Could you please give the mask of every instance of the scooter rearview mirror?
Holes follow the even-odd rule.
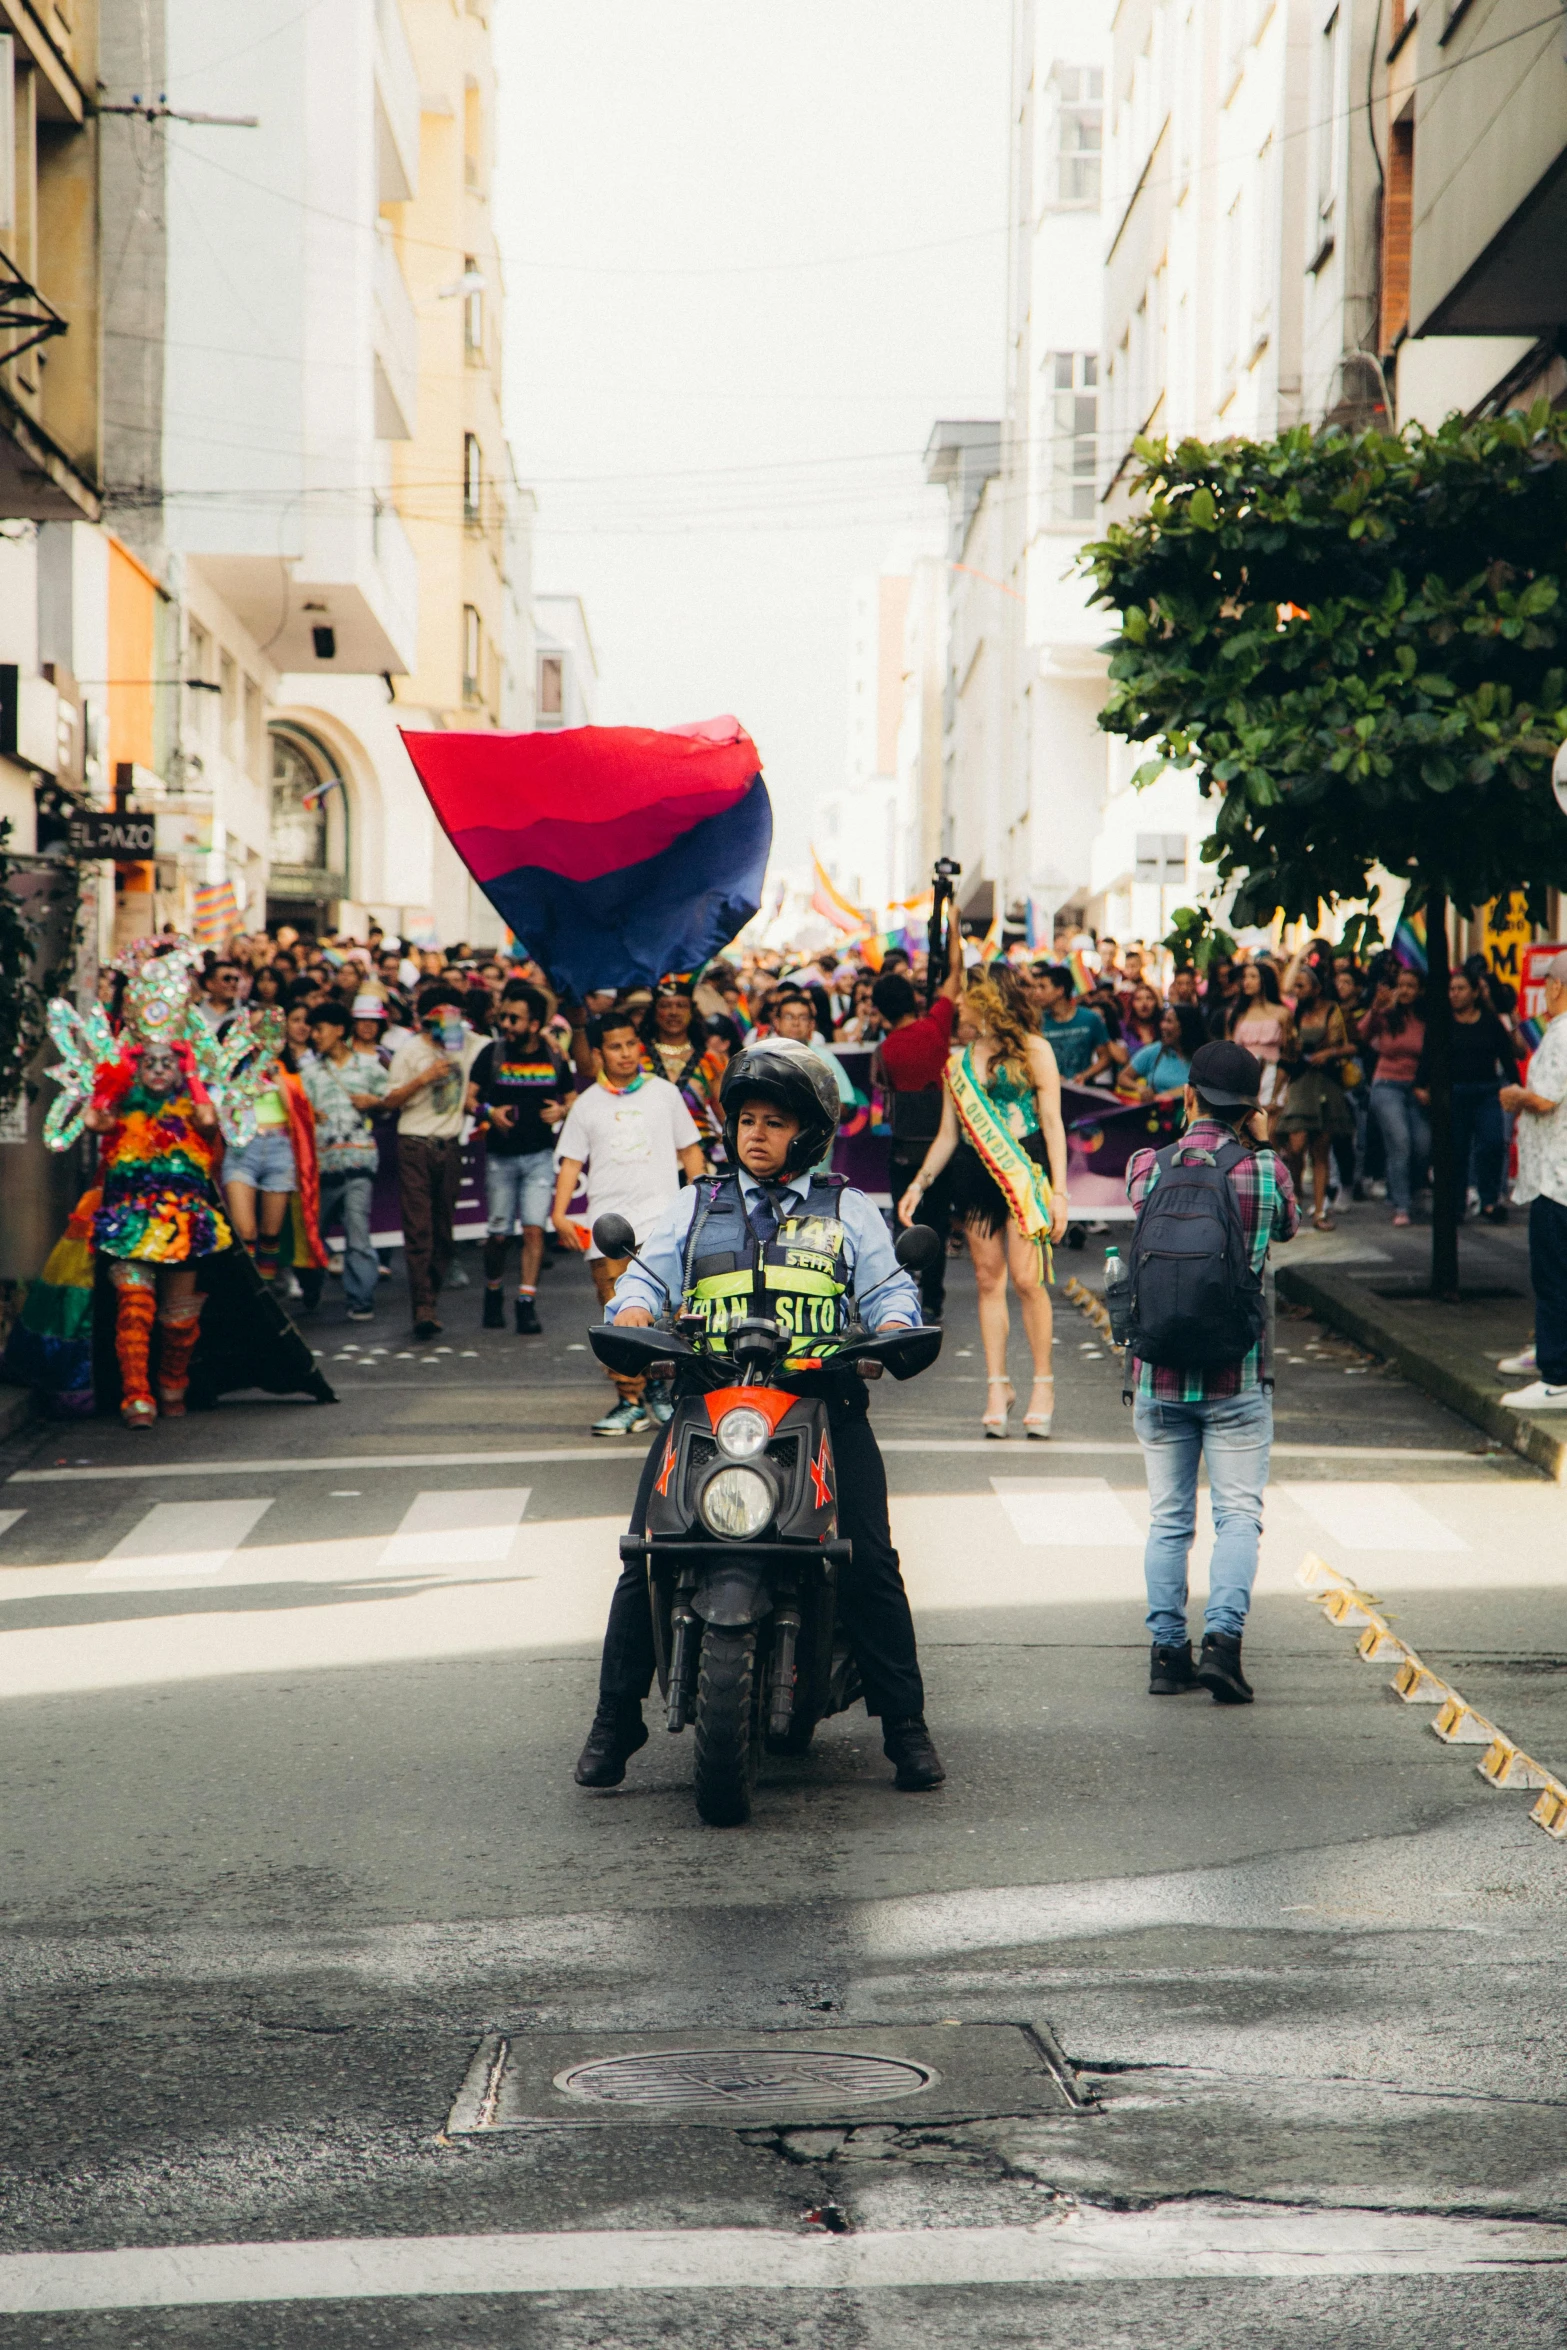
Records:
[[[637,1244],[634,1231],[626,1217],[613,1213],[605,1213],[597,1218],[592,1227],[592,1236],[595,1245],[604,1257],[617,1260],[634,1256]]]
[[[934,1263],[940,1252],[941,1244],[938,1234],[929,1226],[916,1223],[906,1227],[901,1231],[895,1244],[895,1255],[900,1266],[912,1273],[919,1273]]]

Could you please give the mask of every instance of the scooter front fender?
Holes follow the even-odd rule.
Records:
[[[704,1572],[689,1600],[694,1613],[705,1622],[724,1628],[741,1628],[758,1623],[772,1612],[773,1602],[764,1573],[757,1567],[737,1558]]]

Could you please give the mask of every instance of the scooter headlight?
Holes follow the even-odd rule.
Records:
[[[709,1479],[702,1491],[699,1504],[701,1516],[711,1532],[722,1539],[743,1540],[757,1535],[774,1515],[774,1494],[770,1480],[756,1469],[738,1466],[723,1469]]]
[[[768,1440],[771,1426],[765,1416],[753,1407],[741,1405],[726,1412],[718,1422],[716,1432],[718,1444],[725,1453],[735,1458],[747,1459],[761,1452]]]

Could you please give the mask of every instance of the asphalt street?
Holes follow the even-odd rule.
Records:
[[[479,1331],[479,1287],[449,1295],[439,1349],[412,1347],[399,1284],[383,1284],[374,1326],[346,1324],[335,1284],[309,1331],[341,1399],[334,1408],[244,1399],[145,1436],[100,1423],[33,1431],[0,1454],[0,1761],[7,2070],[0,2239],[0,2343],[34,2345],[725,2345],[727,2350],[877,2350],[903,2344],[1559,2345],[1567,2340],[1567,2060],[1560,2026],[1567,1850],[1530,1821],[1531,1792],[1486,1785],[1475,1745],[1443,1745],[1296,1579],[1308,1553],[1356,1580],[1427,1663],[1530,1754],[1567,1778],[1567,1596],[1560,1488],[1302,1317],[1283,1318],[1274,1481],[1247,1657],[1259,1700],[1249,1711],[1147,1697],[1140,1554],[1147,1500],[1115,1362],[1079,1311],[1058,1302],[1056,1438],[987,1444],[970,1276],[954,1267],[946,1348],[933,1373],[873,1393],[947,1786],[899,1796],[863,1712],[826,1724],[808,1758],[767,1762],[749,1828],[715,1832],[695,1819],[689,1737],[654,1736],[614,1795],[576,1790],[570,1769],[593,1706],[597,1642],[643,1447],[588,1436],[607,1393],[583,1341],[592,1293],[577,1267],[546,1274],[541,1340]],[[651,2103],[594,2103],[559,2085],[579,2068],[635,2058]],[[720,2086],[682,2107],[660,2055]]]

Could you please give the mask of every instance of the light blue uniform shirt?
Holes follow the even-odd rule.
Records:
[[[837,1214],[845,1230],[851,1294],[867,1327],[877,1331],[893,1320],[920,1327],[922,1319],[915,1280],[898,1264],[884,1219],[863,1193],[847,1187],[839,1195]],[[679,1306],[685,1244],[695,1211],[700,1183],[683,1188],[674,1203],[657,1219],[617,1286],[606,1318],[612,1321],[621,1306],[642,1306],[657,1316],[667,1304],[656,1283],[661,1279]],[[780,1208],[799,1210],[805,1203],[811,1179],[809,1173],[794,1178],[781,1190]],[[742,1170],[740,1181],[747,1208],[761,1186]]]

